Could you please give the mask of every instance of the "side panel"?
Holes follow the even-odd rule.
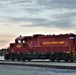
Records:
[[[28,45],[20,44],[10,44],[10,53],[16,53],[20,52],[18,53],[23,52],[27,52],[28,54],[29,50],[29,46]]]

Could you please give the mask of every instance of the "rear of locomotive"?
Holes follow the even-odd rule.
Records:
[[[66,35],[67,39],[65,43],[67,46],[68,44],[68,51],[66,51],[66,55],[67,53],[65,60],[65,61],[69,61],[74,62],[72,61],[76,60],[76,35],[71,33]]]
[[[68,35],[69,45],[69,50],[71,51],[68,52],[69,56],[69,59],[72,63],[75,59],[76,61],[76,35],[74,34],[70,34]]]
[[[59,35],[54,35],[53,39],[50,41],[50,47],[49,45],[50,49],[50,54],[49,58],[51,61],[55,61],[56,59],[59,63],[60,60],[65,60],[65,62],[69,62],[69,61],[73,62],[75,60],[76,50],[76,38],[75,34],[67,34],[61,35],[63,34]]]

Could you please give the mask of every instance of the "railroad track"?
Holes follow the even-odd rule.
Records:
[[[0,65],[10,65],[15,66],[13,65],[20,66],[28,66],[39,67],[43,67],[52,68],[65,69],[72,69],[76,70],[76,63],[67,63],[59,62],[61,63],[56,62],[52,62],[54,63],[48,61],[44,61],[43,63],[43,61],[39,61],[38,63],[38,61],[34,61],[28,62],[29,61],[24,62],[20,62],[16,61],[14,62],[9,60],[9,61],[0,60]]]

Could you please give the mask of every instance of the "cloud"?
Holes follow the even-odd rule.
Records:
[[[10,43],[10,42],[14,42],[14,39],[18,36],[16,35],[4,34],[0,34],[0,48],[3,48],[7,46],[8,47]]]
[[[5,26],[11,26],[8,24],[2,24]]]
[[[32,25],[21,25],[19,26],[26,27],[32,27],[37,26],[50,27],[55,27],[63,29],[67,29],[71,28],[69,29],[73,28],[71,29],[76,28],[76,23],[73,23],[74,18],[75,20],[76,12],[66,12],[68,13],[63,13],[59,14],[49,15],[49,19],[45,18],[37,18],[27,19],[32,22]],[[51,19],[52,17],[52,21]]]
[[[73,21],[76,15],[76,12],[68,12],[70,13],[58,14],[52,15],[52,17],[54,20],[53,25],[55,25],[57,27],[65,29],[72,28],[76,27],[75,25],[76,23],[74,24],[73,25]],[[51,16],[50,15],[50,17],[51,17]]]
[[[35,0],[34,1],[30,0],[0,0],[0,10],[3,11],[10,13],[11,11],[11,13],[16,11],[19,10],[26,11],[30,13],[30,11],[33,12],[40,11],[40,10],[36,4],[35,5]]]
[[[76,22],[73,21],[75,21],[76,11],[72,12],[60,13],[58,14],[48,15],[48,18],[46,18],[40,17],[42,18],[34,17],[33,18],[27,17],[6,17],[4,18],[5,22],[6,22],[8,23],[3,25],[7,26],[10,26],[12,24],[19,25],[17,26],[24,27],[51,27],[52,28],[53,27],[63,29],[75,29],[76,27]],[[2,20],[3,20],[3,19],[2,18]]]
[[[5,43],[7,41],[1,40],[0,39],[0,43]]]
[[[7,26],[8,26],[12,24],[17,24],[18,25],[19,23],[19,26],[24,27],[32,27],[37,26],[50,27],[55,27],[64,29],[71,28],[75,28],[76,26],[75,27],[76,23],[75,24],[74,19],[75,21],[76,11],[72,12],[68,11],[69,12],[60,13],[56,13],[51,15],[47,15],[48,18],[40,17],[41,18],[37,17],[4,17],[0,19],[0,21],[2,21],[8,23],[4,25]],[[31,23],[29,25],[25,22]]]
[[[60,10],[64,9],[71,10],[69,9],[74,10],[76,9],[76,1],[74,0],[0,0],[0,8],[5,11],[9,12],[12,11],[10,12],[15,12],[17,8],[17,10],[19,10],[26,11],[24,12],[35,13],[33,14],[44,11],[48,9],[53,10],[58,9],[62,9]],[[10,9],[10,10],[9,11],[9,9]]]
[[[13,23],[18,23],[18,24],[23,22],[24,23],[29,22],[37,24],[46,24],[44,23],[49,22],[49,20],[45,18],[37,18],[33,17],[35,18],[32,18],[28,17],[30,18],[26,17],[4,17],[0,19],[0,22],[12,23],[15,24]],[[7,25],[9,24],[4,24]]]
[[[0,0],[0,5],[1,3],[0,7],[3,11],[3,8],[5,11],[5,8],[8,13],[10,12],[8,11],[14,11],[11,13],[16,12],[16,13],[22,12],[26,12],[24,15],[24,17],[17,17],[15,14],[16,17],[9,17],[3,18],[3,21],[7,23],[8,24],[3,24],[6,26],[10,26],[12,24],[19,25],[17,26],[24,27],[33,27],[37,26],[41,27],[39,26],[46,27],[54,27],[63,29],[72,28],[72,29],[76,27],[75,25],[76,25],[75,21],[76,11],[76,1],[74,0]],[[30,23],[31,24],[27,24],[26,22]],[[55,10],[56,12],[54,12],[52,11]],[[64,11],[69,10],[66,12]],[[63,11],[63,12],[60,11],[64,10]],[[20,13],[21,16],[22,13]],[[29,15],[28,16],[28,17],[25,16]],[[2,21],[1,18],[0,21]],[[59,12],[61,13],[56,13]],[[27,14],[29,13],[30,15]],[[37,14],[36,16],[34,15]],[[48,13],[47,11],[48,9]],[[17,15],[19,16],[19,14]],[[44,14],[41,14],[42,13]]]
[[[63,10],[63,8],[70,9],[76,9],[75,6],[76,8],[76,1],[74,0],[37,0],[37,3],[41,6],[45,6],[45,8],[50,9],[58,9],[62,8]]]

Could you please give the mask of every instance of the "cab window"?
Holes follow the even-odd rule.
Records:
[[[18,40],[18,43],[21,43],[21,40]]]

